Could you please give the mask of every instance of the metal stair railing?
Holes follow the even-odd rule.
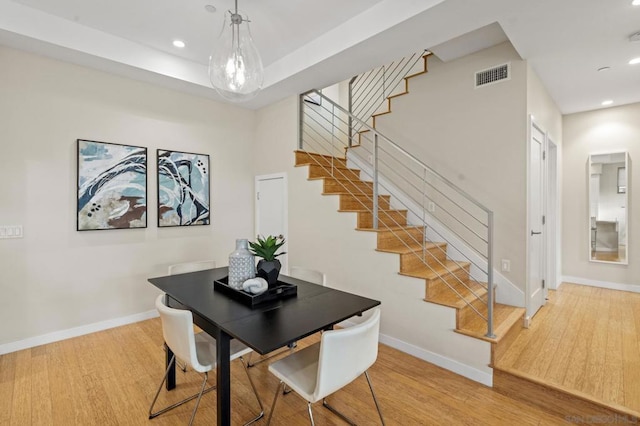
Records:
[[[310,161],[322,168],[341,188],[340,193],[352,195],[362,204],[362,210],[371,212],[373,229],[389,232],[437,278],[487,324],[486,337],[494,338],[493,243],[493,212],[484,206],[456,185],[357,117],[315,89],[300,96],[299,150],[322,155],[310,157]],[[407,210],[409,226],[400,223],[380,209],[379,198],[383,195],[393,194],[390,210]],[[348,184],[353,180],[343,166],[338,162],[338,158],[360,163],[360,176],[367,178],[370,186]],[[462,270],[487,291],[484,296],[456,274]],[[366,131],[360,134],[360,146],[353,147],[352,124]],[[320,101],[319,105],[303,101],[308,94],[314,94]],[[446,243],[446,249],[437,244],[427,250],[426,239]],[[486,306],[486,315],[476,305],[476,300]],[[422,229],[417,239],[411,231],[417,228]],[[468,296],[461,294],[466,289]],[[486,281],[486,286],[479,281]]]
[[[419,62],[424,61],[424,57],[430,54],[427,50],[423,50],[369,71],[352,78],[349,82],[349,111],[361,121],[366,123],[379,109],[382,105],[394,92],[399,85],[416,66]],[[351,136],[361,130],[361,126],[351,121]],[[424,68],[419,71],[424,71]]]

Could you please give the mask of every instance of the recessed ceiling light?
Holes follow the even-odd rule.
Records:
[[[185,42],[184,42],[180,40],[174,40],[173,42],[173,46],[179,48],[184,48],[186,46]]]
[[[632,5],[636,6],[640,5],[640,0],[633,0],[632,3]]]
[[[216,8],[216,7],[210,4],[208,4],[204,6],[205,10],[210,13],[215,13],[217,9]],[[640,1],[640,0],[636,0],[636,1]]]
[[[596,70],[599,72],[611,70],[609,69],[612,67],[606,66],[599,68]]]
[[[640,57],[636,58],[635,58],[629,61],[630,66],[631,65],[640,64]]]
[[[602,102],[601,105],[604,106],[612,105],[613,104],[613,100],[606,100]]]

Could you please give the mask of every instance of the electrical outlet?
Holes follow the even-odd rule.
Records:
[[[508,259],[502,259],[501,262],[501,270],[504,272],[510,272],[510,260]]]
[[[22,225],[17,225],[15,226],[0,226],[0,239],[6,239],[23,238],[23,229]]]
[[[431,212],[435,212],[435,203],[433,202],[429,202],[428,205],[428,211]]]

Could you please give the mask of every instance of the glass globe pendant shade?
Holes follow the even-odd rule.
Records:
[[[256,96],[262,87],[264,75],[262,62],[259,54],[253,42],[250,32],[248,19],[244,18],[237,12],[228,11],[225,15],[225,21],[222,30],[209,59],[209,77],[213,86],[220,95],[226,99],[238,102],[249,100]]]

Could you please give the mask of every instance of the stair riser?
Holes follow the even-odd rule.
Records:
[[[433,285],[438,286],[443,286],[447,287],[447,284],[454,286],[459,285],[460,281],[465,282],[469,279],[469,273],[468,268],[461,268],[454,272],[450,272],[445,274],[441,274],[441,277],[435,278],[431,280],[427,280],[427,297],[429,294],[428,288]]]
[[[342,193],[347,192],[355,194],[373,194],[372,184],[367,182],[337,181],[327,177],[324,181],[323,191],[328,194],[335,193]]]
[[[477,313],[468,305],[466,305],[462,308],[457,310],[456,320],[457,322],[457,328],[462,328],[470,321],[478,317],[478,313]],[[487,306],[485,301],[476,299],[471,302],[472,306],[482,315],[487,319]]]
[[[378,216],[378,228],[404,226],[407,224],[407,215],[405,211],[379,211]],[[373,213],[369,212],[358,212],[358,228],[373,228]]]
[[[450,295],[454,291],[450,288],[452,287],[462,294],[467,294],[469,288],[477,295],[483,297],[486,293],[486,287],[483,287],[481,284],[471,280],[463,281],[464,285],[455,279],[448,279],[448,285],[441,280],[429,283],[427,287],[427,296],[437,298],[437,297]]]
[[[373,207],[373,200],[369,197],[364,196],[358,197],[353,195],[345,194],[340,194],[340,210],[371,210]],[[378,203],[380,209],[389,209],[390,207],[389,196],[379,196]]]
[[[329,166],[309,165],[309,170],[308,179],[314,179],[328,177],[333,177],[341,179],[345,179],[357,181],[360,179],[360,174],[359,170],[334,167]]]
[[[407,230],[404,229],[391,231],[382,231],[378,233],[377,240],[377,249],[394,249],[414,245],[423,241],[424,241],[424,228],[411,228]]]
[[[440,264],[438,263],[444,264],[446,260],[446,245],[441,247],[434,247],[427,249],[423,257],[421,252],[417,253],[405,253],[400,255],[400,271],[405,273],[415,269],[424,267],[425,263],[434,266]]]
[[[312,164],[313,165],[320,165],[329,166],[334,165],[338,167],[346,168],[346,159],[324,156],[317,154],[310,153],[298,151],[295,153],[296,159],[296,166]]]

